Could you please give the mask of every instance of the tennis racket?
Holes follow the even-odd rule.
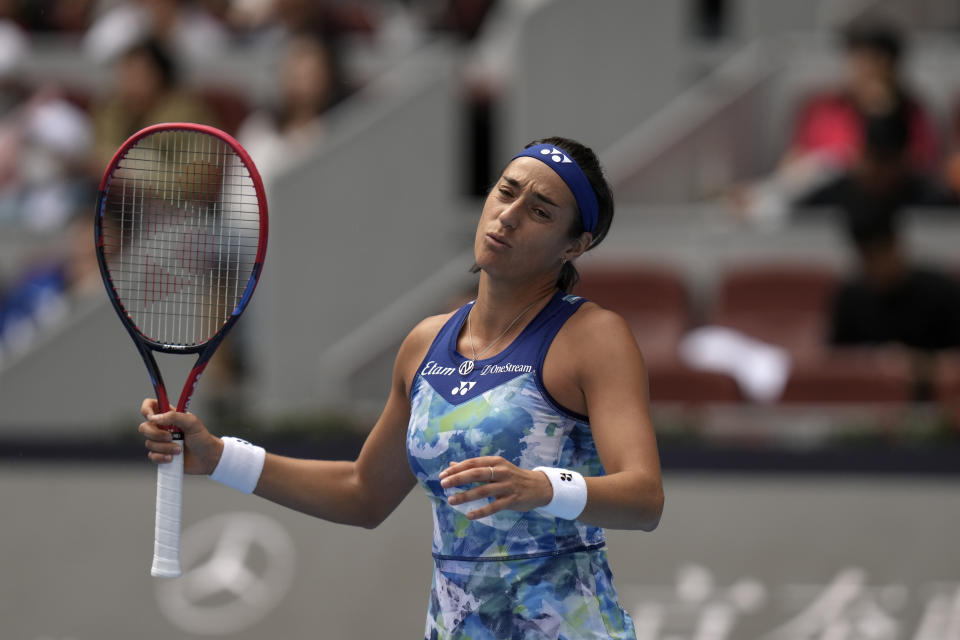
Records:
[[[212,127],[186,123],[165,123],[148,127],[131,136],[114,155],[100,183],[95,228],[97,257],[108,296],[145,362],[162,413],[171,409],[168,396],[153,352],[198,355],[177,402],[177,411],[186,411],[200,375],[220,343],[247,305],[258,280],[265,255],[268,224],[267,205],[261,178],[247,153],[230,135]],[[176,455],[172,461],[158,466],[155,540],[152,576],[173,577],[181,575],[179,558],[183,475],[183,455]],[[182,445],[183,432],[170,426],[174,439]]]

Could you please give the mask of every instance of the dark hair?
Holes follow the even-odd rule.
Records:
[[[903,53],[904,45],[902,37],[898,29],[894,26],[876,19],[865,19],[851,24],[844,30],[843,35],[844,44],[847,51],[865,50],[885,56],[895,63],[899,61]]]
[[[895,242],[898,238],[902,212],[898,204],[887,198],[868,198],[864,197],[847,204],[844,209],[844,220],[847,234],[851,242],[861,251],[866,250],[881,243]]]
[[[605,177],[598,158],[592,149],[572,139],[554,136],[530,142],[525,148],[539,144],[551,144],[567,152],[580,168],[590,183],[598,201],[598,219],[591,243],[586,250],[590,250],[597,246],[608,234],[614,214],[614,204],[612,190]],[[564,262],[557,280],[557,287],[564,292],[570,292],[579,280],[579,274],[572,262]],[[579,207],[568,234],[569,239],[577,239],[584,231]]]
[[[170,88],[176,85],[178,78],[176,65],[171,55],[165,46],[156,38],[150,37],[134,43],[125,49],[120,56],[124,60],[137,57],[143,57],[157,70],[160,75],[164,88]]]
[[[608,235],[614,213],[614,204],[612,190],[605,177],[597,155],[592,149],[572,139],[555,136],[532,141],[523,148],[527,148],[539,144],[551,144],[566,152],[577,164],[587,178],[596,196],[598,205],[598,220],[592,236],[592,240],[587,250],[593,249]],[[580,279],[579,274],[572,262],[565,262],[562,266],[555,286],[562,291],[569,293]],[[567,234],[570,240],[576,239],[585,231],[579,209]],[[470,271],[476,273],[481,269],[475,264]]]
[[[863,121],[864,149],[864,154],[879,160],[889,160],[902,157],[907,153],[909,144],[909,108],[905,100],[899,98],[894,105],[888,112],[880,114],[865,114]]]

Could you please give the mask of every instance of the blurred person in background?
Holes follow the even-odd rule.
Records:
[[[70,218],[92,201],[95,189],[87,170],[87,163],[92,144],[92,126],[86,113],[52,89],[41,89],[8,115],[0,125],[0,136],[3,140],[3,151],[0,155],[0,221],[11,223],[36,232],[51,232],[61,230]]]
[[[951,121],[952,147],[945,163],[944,178],[946,184],[954,196],[960,199],[960,101],[959,99],[953,111]]]
[[[915,264],[907,254],[900,231],[903,215],[898,205],[891,201],[864,200],[852,204],[846,210],[846,230],[858,261],[859,271],[839,287],[832,304],[830,340],[834,346],[870,346],[897,345],[923,352],[929,352],[960,347],[960,283],[937,269]]]
[[[38,85],[36,78],[28,77],[22,69],[22,64],[31,54],[30,39],[16,21],[20,18],[11,5],[0,0],[0,224],[8,224],[40,233],[59,231],[80,208],[89,204],[93,191],[87,171],[86,162],[92,143],[91,125],[87,114],[67,98],[54,86]]]
[[[274,104],[254,111],[241,125],[237,133],[237,139],[249,153],[264,180],[268,182],[286,167],[296,163],[318,146],[324,135],[325,112],[344,95],[345,91],[337,53],[329,40],[309,33],[301,33],[287,42],[277,75],[279,84]]]
[[[188,0],[134,0],[116,4],[95,18],[83,38],[83,49],[97,63],[105,63],[114,59],[133,45],[146,39],[151,39],[162,45],[181,64],[201,63],[212,59],[223,52],[229,43],[230,35],[226,26],[200,2]]]
[[[252,44],[266,48],[276,48],[299,33],[310,32],[321,34],[332,40],[337,40],[349,34],[374,38],[381,27],[380,20],[392,2],[384,6],[377,2],[375,7],[366,2],[335,2],[311,0],[237,0],[231,4],[227,14],[230,25]]]
[[[204,102],[181,87],[174,61],[161,43],[153,39],[148,39],[128,47],[113,64],[113,85],[110,93],[95,102],[91,109],[94,126],[94,151],[91,172],[98,179],[121,144],[131,135],[146,126],[162,122],[189,122],[216,125],[211,113]]]
[[[930,175],[936,171],[940,160],[935,123],[929,111],[911,89],[902,72],[904,45],[902,34],[892,25],[871,18],[853,23],[843,33],[845,61],[845,81],[842,87],[813,97],[802,106],[792,134],[790,146],[773,175],[738,192],[734,198],[739,213],[750,220],[780,220],[789,213],[791,206],[837,177],[863,166],[870,123],[892,118],[903,118],[905,122],[904,165],[914,175]]]
[[[896,102],[889,110],[866,115],[861,119],[863,149],[849,167],[795,203],[800,207],[836,206],[848,210],[879,209],[918,206],[951,206],[957,204],[957,198],[935,172],[918,170],[910,155],[910,114],[906,102]]]
[[[19,2],[19,20],[31,32],[48,32],[68,34],[81,34],[89,28],[90,22],[97,0],[46,0],[42,2]]]

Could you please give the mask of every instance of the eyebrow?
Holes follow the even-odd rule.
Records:
[[[561,206],[540,192],[534,191],[533,195],[544,202],[558,208]],[[520,182],[503,174],[502,178],[509,186],[516,188],[522,188]]]

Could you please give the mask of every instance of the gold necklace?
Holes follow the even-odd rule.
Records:
[[[503,332],[483,349],[478,353],[475,348],[472,332],[471,313],[467,315],[468,332],[472,354],[472,358],[461,363],[458,371],[463,375],[468,375],[473,369],[476,361],[485,353],[498,343],[529,310],[544,298],[542,297],[535,300],[527,306],[511,321]]]

